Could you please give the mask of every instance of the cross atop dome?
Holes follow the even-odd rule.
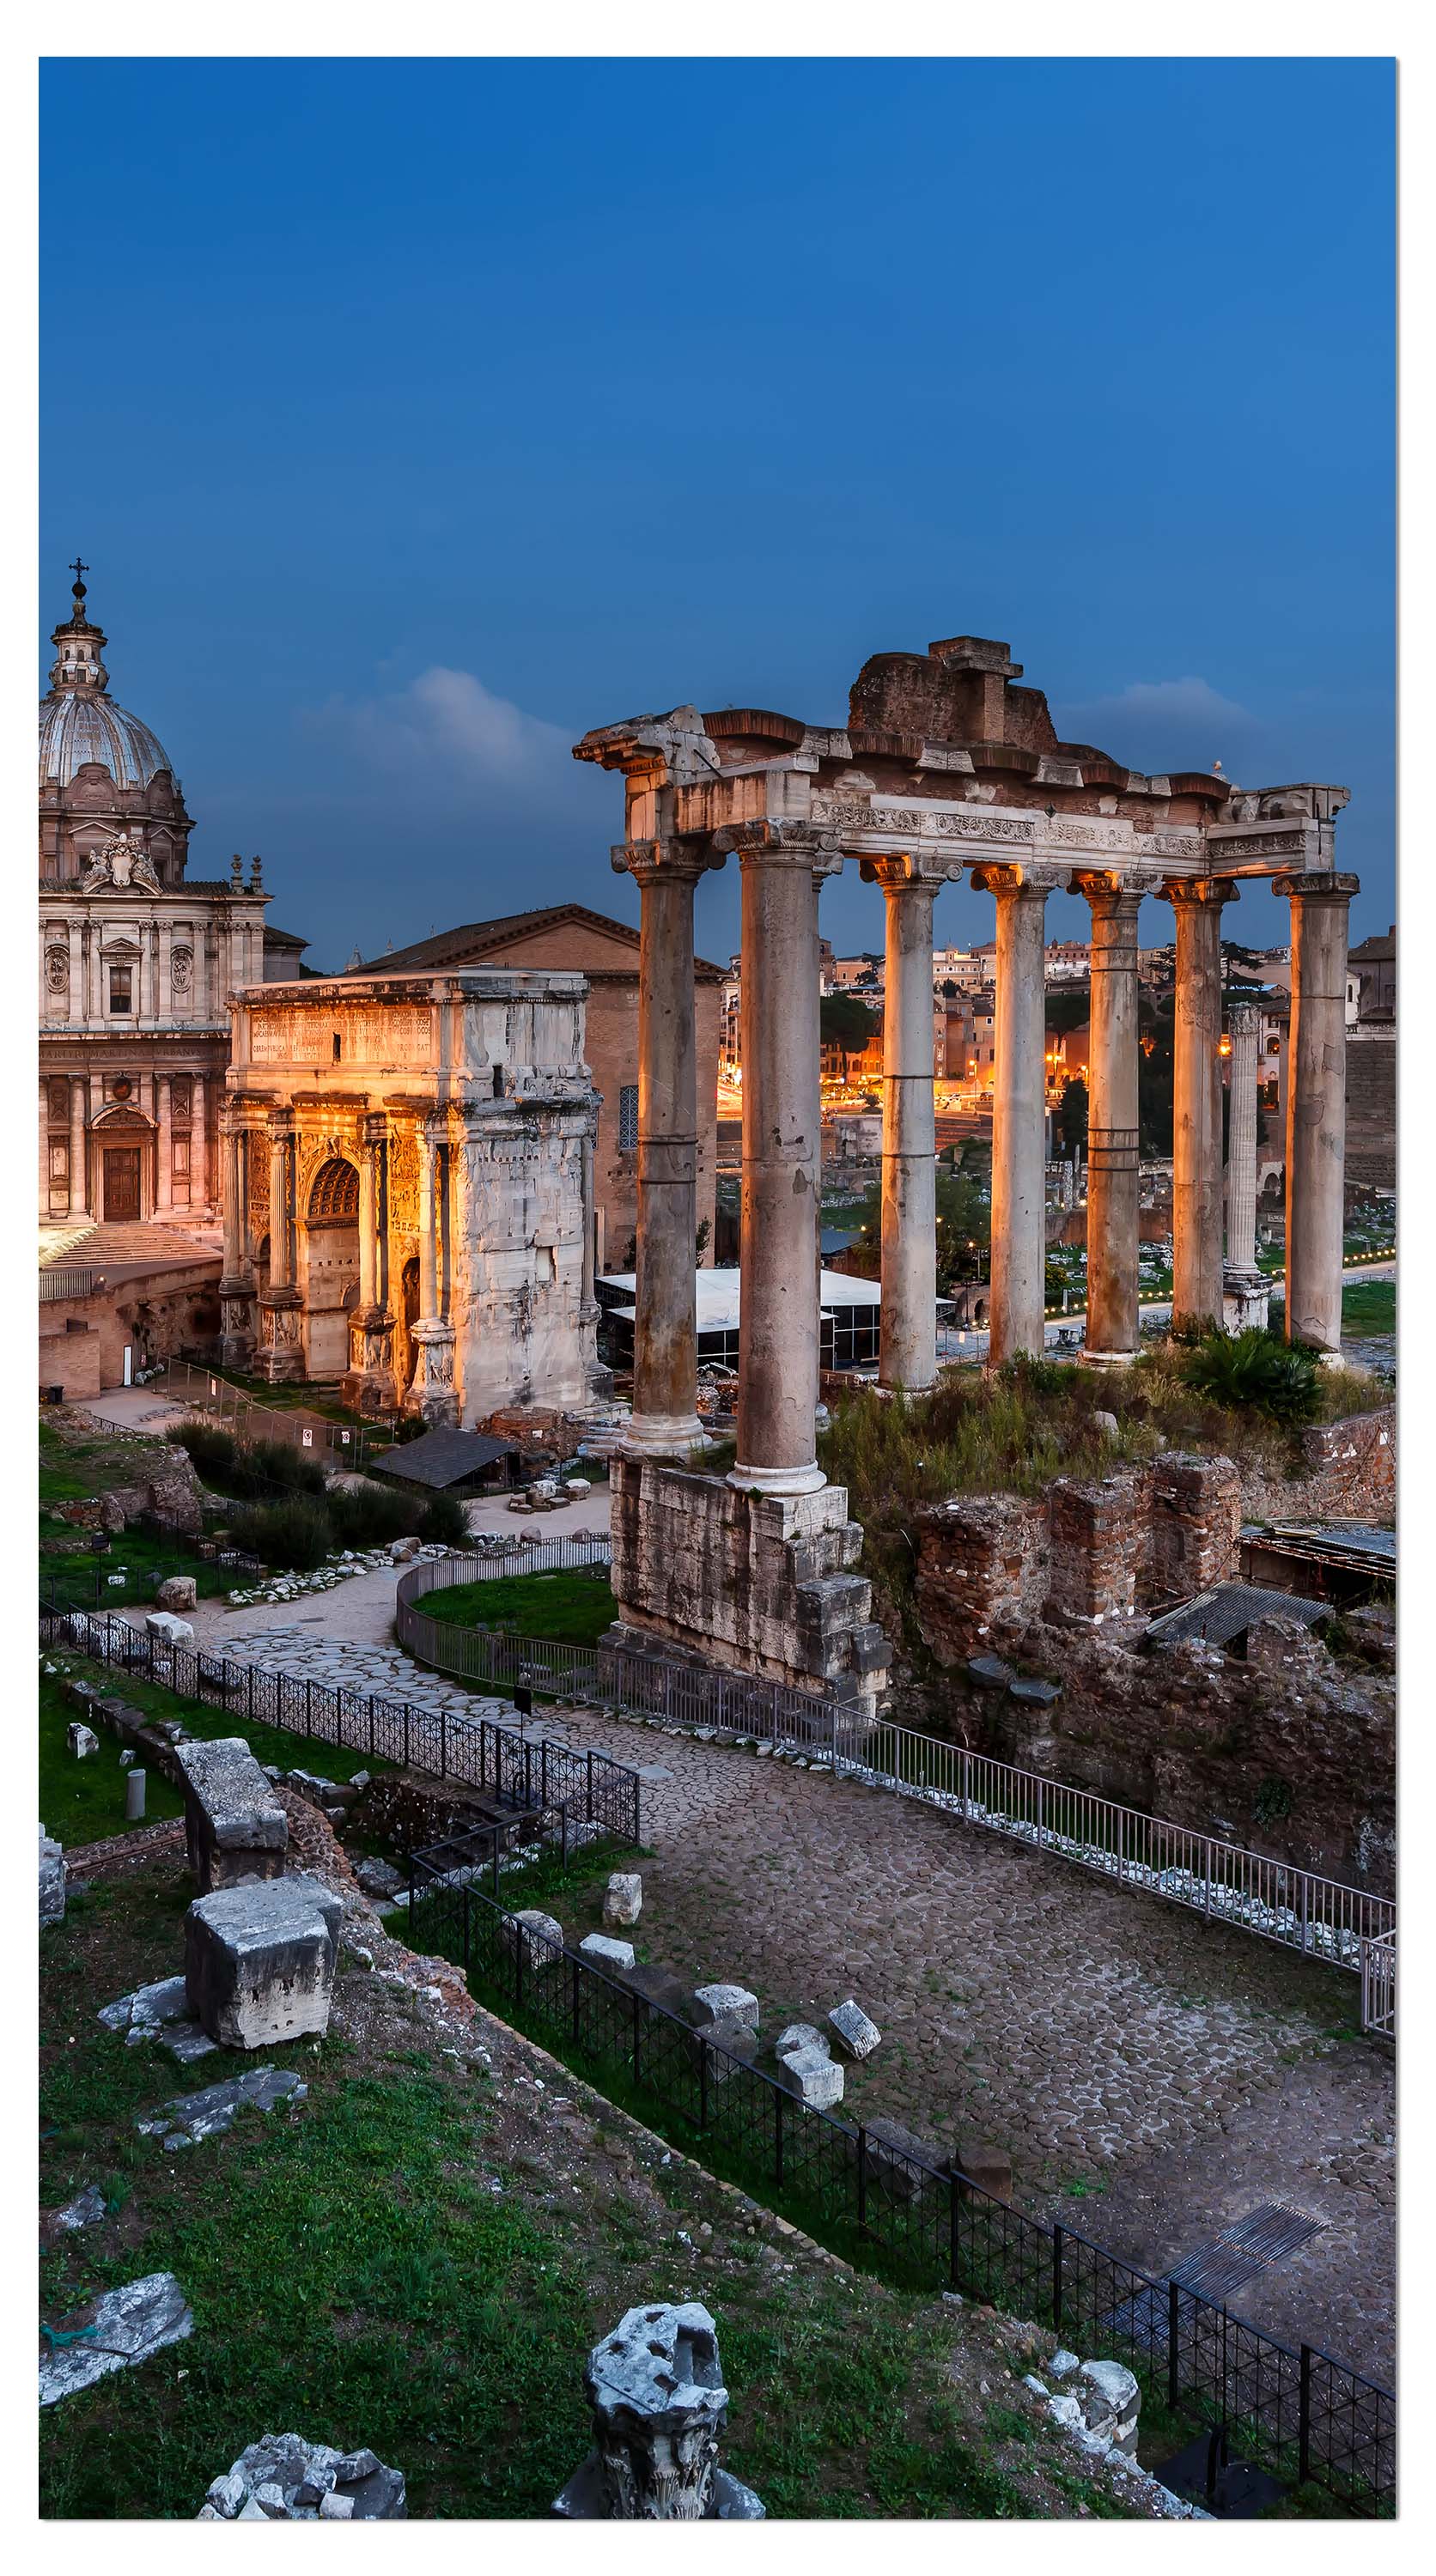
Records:
[[[88,688],[102,693],[108,688],[108,673],[100,657],[108,638],[88,618],[85,606],[87,591],[83,576],[90,567],[77,555],[68,567],[76,575],[72,588],[73,607],[70,619],[59,624],[51,633],[58,657],[50,672],[51,691]]]

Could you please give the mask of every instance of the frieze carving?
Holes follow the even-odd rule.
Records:
[[[48,989],[54,993],[67,992],[69,979],[69,955],[67,949],[53,945],[46,952],[45,970]]]
[[[1226,866],[1237,860],[1247,859],[1260,860],[1275,856],[1304,854],[1312,843],[1313,832],[1254,833],[1251,837],[1225,835],[1213,845],[1212,864]]]
[[[419,1216],[418,1191],[419,1180],[417,1143],[412,1133],[399,1130],[390,1136],[388,1162],[388,1211],[390,1224],[395,1232],[417,1234]]]
[[[248,1164],[248,1206],[251,1228],[256,1237],[268,1230],[270,1211],[270,1179],[268,1138],[264,1133],[251,1132],[245,1141]]]
[[[932,818],[939,837],[1012,843],[1027,845],[1034,839],[1035,827],[1031,817],[984,812],[977,814],[957,813]]]
[[[193,952],[185,947],[178,947],[173,950],[171,960],[171,988],[177,993],[187,993],[191,987],[193,968]]]

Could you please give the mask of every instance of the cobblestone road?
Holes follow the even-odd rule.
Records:
[[[947,2144],[976,2136],[1012,2152],[1020,2199],[1156,2271],[1194,2250],[1230,2220],[1267,2201],[1292,2205],[1325,2224],[1308,2248],[1232,2296],[1231,2309],[1287,2339],[1313,2341],[1380,2377],[1394,2370],[1394,2075],[1384,2052],[1352,2035],[1357,1983],[1152,1900],[1110,1889],[1071,1866],[953,1822],[923,1806],[741,1751],[601,1715],[559,1713],[544,1719],[545,1730],[645,1769],[643,1942],[649,1955],[694,1978],[736,1978],[760,1994],[765,2029],[821,2014],[852,1993],[883,2029],[884,2045],[848,2080],[847,2111],[890,2115]],[[197,1624],[235,1655],[439,1707],[512,1713],[425,1673],[380,1637],[382,1604],[365,1583],[364,1643],[341,1637],[348,1585],[280,1628],[201,1611]]]

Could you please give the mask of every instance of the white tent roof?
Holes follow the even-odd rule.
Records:
[[[740,1269],[708,1267],[696,1271],[696,1327],[699,1334],[736,1329],[740,1320]],[[881,1304],[880,1282],[823,1270],[819,1275],[821,1311],[830,1313],[842,1308],[876,1308]],[[604,1274],[601,1284],[632,1301],[636,1292],[636,1275],[630,1274]],[[632,1302],[624,1306],[610,1307],[609,1312],[634,1313]]]

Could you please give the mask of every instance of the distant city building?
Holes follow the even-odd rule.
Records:
[[[238,987],[304,974],[303,938],[267,927],[260,861],[233,858],[228,876],[213,881],[186,877],[188,842],[193,825],[172,760],[149,727],[110,697],[105,634],[87,617],[83,567],[77,564],[71,617],[52,632],[57,654],[39,713],[40,1005],[40,1222],[67,1228],[140,1223],[213,1239],[223,1199],[216,1122],[230,1055],[229,994]]]
[[[637,1225],[639,932],[580,904],[567,903],[459,926],[345,971],[369,976],[430,970],[452,972],[472,966],[576,970],[587,979],[586,1057],[600,1098],[594,1172],[595,1263],[600,1267],[625,1255]],[[706,1219],[705,1257],[712,1260],[717,1160],[716,1105],[721,1023],[725,1050],[730,1026],[727,996],[732,988],[736,1042],[737,976],[701,958],[695,960],[698,1060],[697,1204],[700,1230]]]

